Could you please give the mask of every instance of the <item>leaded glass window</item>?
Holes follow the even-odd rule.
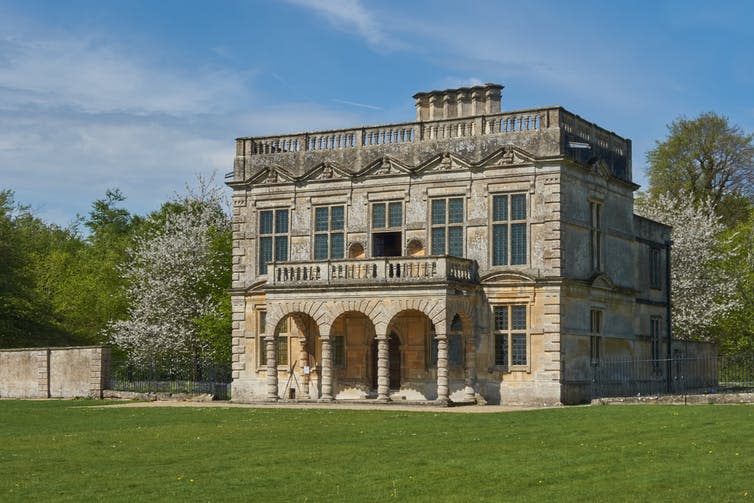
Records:
[[[499,305],[493,307],[494,357],[494,366],[508,368],[519,367],[528,365],[528,334],[527,311],[526,305]]]
[[[432,255],[450,255],[462,257],[464,253],[464,197],[452,197],[432,199],[430,207],[430,217],[431,227],[430,234]]]
[[[314,260],[341,259],[344,257],[344,233],[345,219],[344,206],[326,206],[315,208],[314,221]]]
[[[263,210],[259,212],[259,243],[258,270],[260,275],[267,274],[268,262],[279,262],[288,260],[289,209],[274,209],[272,210]]]
[[[526,194],[497,195],[493,196],[492,213],[492,266],[509,265],[526,265],[527,259],[528,240],[527,235],[527,205]]]

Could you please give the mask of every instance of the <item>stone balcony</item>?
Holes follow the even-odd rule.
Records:
[[[267,289],[285,289],[330,288],[378,287],[383,288],[398,285],[435,286],[452,284],[472,286],[478,284],[479,280],[476,261],[448,256],[428,256],[424,257],[389,257],[369,259],[358,259],[269,263]]]

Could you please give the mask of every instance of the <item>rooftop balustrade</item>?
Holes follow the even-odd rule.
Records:
[[[414,284],[446,282],[455,282],[473,284],[478,282],[477,266],[475,261],[456,257],[442,256],[428,256],[426,257],[392,257],[386,258],[291,262],[273,263],[269,264],[267,284],[273,287],[329,287],[341,285],[351,287],[357,285],[369,286],[373,285]]]
[[[630,140],[625,139],[559,107],[546,108],[442,119],[324,131],[307,132],[277,136],[245,137],[237,139],[235,169],[226,176],[237,182],[246,180],[259,159],[263,164],[268,161],[292,167],[305,164],[305,155],[312,153],[327,154],[344,153],[361,149],[382,150],[426,142],[496,135],[512,136],[504,141],[515,144],[515,135],[530,134],[558,128],[560,132],[560,143],[554,147],[556,152],[578,158],[583,155],[598,156],[605,159],[613,166],[616,176],[630,180]],[[576,151],[570,147],[573,141],[582,142],[590,146],[588,151]]]

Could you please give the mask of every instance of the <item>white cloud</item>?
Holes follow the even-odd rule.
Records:
[[[359,35],[374,49],[381,50],[395,50],[405,47],[394,35],[387,33],[376,12],[369,10],[358,0],[287,0],[289,3],[311,9],[326,19],[336,28],[342,31]]]
[[[125,112],[137,114],[163,113],[176,115],[214,111],[220,106],[228,107],[246,92],[243,76],[221,69],[171,68],[149,60],[135,50],[115,44],[98,35],[61,33],[45,36],[38,33],[28,34],[22,29],[0,40],[0,110],[18,110],[24,107],[63,108],[92,113],[113,112]]]

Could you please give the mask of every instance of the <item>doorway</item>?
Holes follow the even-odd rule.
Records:
[[[402,236],[402,232],[385,232],[381,233],[373,233],[372,236],[373,245],[372,254],[373,257],[396,257],[402,255],[402,245],[401,247]]]

